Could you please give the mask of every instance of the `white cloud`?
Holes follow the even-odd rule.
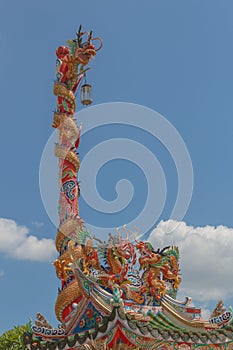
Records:
[[[201,315],[203,319],[207,320],[209,319],[211,314],[213,310],[211,311],[210,309],[203,307],[202,307],[201,311]]]
[[[148,240],[156,247],[162,248],[167,245],[175,245],[179,246],[180,252],[180,263],[182,282],[180,289],[180,295],[186,295],[191,296],[194,300],[203,302],[229,298],[233,296],[233,256],[232,252],[233,240],[233,229],[223,226],[219,226],[215,227],[211,226],[199,227],[188,226],[185,222],[179,222],[172,220],[160,222],[156,229],[153,230]]]
[[[23,260],[44,261],[51,261],[55,256],[56,250],[54,241],[51,239],[43,239],[39,240],[36,236],[29,235],[29,229],[24,226],[20,226],[13,220],[8,219],[0,218],[0,252],[5,253],[15,258]]]
[[[5,273],[4,270],[0,270],[0,278],[2,278],[3,277]]]

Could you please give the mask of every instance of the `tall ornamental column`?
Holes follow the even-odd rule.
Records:
[[[77,180],[77,174],[80,164],[77,152],[80,140],[81,128],[77,126],[74,118],[74,114],[76,109],[76,99],[75,94],[86,72],[89,68],[86,67],[90,59],[94,57],[102,45],[101,39],[97,38],[92,38],[92,32],[82,32],[81,25],[75,39],[67,41],[67,46],[61,46],[57,48],[56,53],[57,58],[56,63],[56,80],[54,84],[54,93],[57,98],[57,105],[55,113],[54,111],[53,127],[58,129],[59,134],[58,138],[58,142],[55,146],[55,156],[58,157],[59,175],[58,183],[59,189],[59,203],[58,207],[59,217],[59,226],[56,239],[56,247],[59,254],[58,258],[54,263],[56,269],[57,277],[61,280],[61,284],[55,306],[55,312],[59,321],[66,324],[72,317],[74,310],[74,305],[78,304],[82,298],[81,291],[73,273],[69,265],[71,261],[67,249],[69,241],[73,240],[75,247],[75,258],[80,259],[83,254],[83,247],[85,242],[90,236],[88,232],[84,229],[83,221],[79,216],[78,200],[80,189]],[[100,41],[100,46],[96,49],[94,43],[96,40]]]

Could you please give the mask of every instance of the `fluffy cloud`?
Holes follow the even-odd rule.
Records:
[[[29,229],[24,226],[20,226],[13,220],[5,219],[0,217],[0,252],[4,253],[12,257],[23,260],[44,261],[51,261],[55,256],[56,251],[54,241],[51,239],[42,239],[40,240],[35,236],[29,234]]]
[[[167,245],[175,245],[179,246],[181,256],[180,263],[182,282],[180,289],[180,296],[188,295],[194,299],[203,302],[229,298],[233,296],[233,256],[232,252],[233,240],[233,229],[223,226],[219,226],[215,227],[211,226],[199,227],[188,226],[185,222],[179,222],[172,220],[160,222],[156,229],[153,230],[148,240],[156,247],[162,248]]]

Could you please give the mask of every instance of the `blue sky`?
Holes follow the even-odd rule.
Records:
[[[211,302],[207,302],[209,290],[198,284],[198,269],[193,272],[193,283],[186,284],[184,292],[195,296],[195,304],[211,310],[222,292],[227,304],[233,304],[232,287],[232,276],[230,271],[233,218],[232,211],[233,191],[232,182],[233,164],[231,160],[233,115],[233,72],[232,68],[233,56],[233,4],[231,0],[183,0],[117,1],[69,1],[68,5],[63,1],[0,1],[0,66],[1,120],[0,137],[1,181],[2,185],[0,207],[0,288],[1,292],[0,311],[0,333],[16,324],[21,324],[34,317],[37,311],[42,312],[55,326],[54,305],[59,284],[50,257],[53,252],[52,241],[57,233],[45,210],[40,196],[39,179],[39,169],[42,152],[52,132],[51,124],[56,101],[52,91],[55,72],[55,51],[57,46],[64,45],[66,40],[73,37],[80,23],[87,29],[93,29],[95,35],[103,37],[104,46],[94,60],[88,79],[93,84],[94,104],[119,101],[139,104],[158,111],[178,130],[188,148],[194,170],[194,187],[192,199],[183,224],[182,234],[192,231],[199,234],[198,227],[205,227],[206,249],[200,252],[204,265],[210,239],[206,235],[207,231],[217,235],[214,243],[209,245],[219,274],[216,278],[216,284],[223,286],[218,290],[212,289],[209,295]],[[113,200],[115,193],[110,187],[122,174],[116,175],[118,170],[124,169],[136,188],[139,183],[143,186],[145,179],[139,170],[132,164],[119,160],[114,164],[104,167],[97,180],[100,193],[108,200]],[[157,156],[166,175],[168,193],[165,208],[158,220],[168,220],[177,189],[177,177],[174,165],[168,153],[160,142],[155,140],[151,149]],[[80,149],[80,158],[98,141],[112,136],[134,138],[148,147],[152,144],[151,135],[118,125],[116,128],[102,128],[100,134],[86,134]],[[127,211],[123,211],[113,220],[117,227],[138,213],[147,187],[139,192],[135,191],[136,197]],[[111,220],[110,216],[91,211],[81,198],[80,211],[85,220],[94,224]],[[45,246],[48,252],[44,262],[36,261],[36,255],[28,252],[34,243],[43,250]],[[188,272],[189,265],[193,266],[193,261],[185,260],[184,270]],[[220,253],[215,247],[222,244]],[[220,229],[214,231],[213,227],[220,225]],[[213,263],[207,259],[207,267]],[[185,245],[180,237],[177,241]]]

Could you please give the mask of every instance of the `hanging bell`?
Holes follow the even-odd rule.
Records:
[[[92,86],[89,84],[86,83],[81,86],[81,103],[86,106],[90,105],[92,102]]]

